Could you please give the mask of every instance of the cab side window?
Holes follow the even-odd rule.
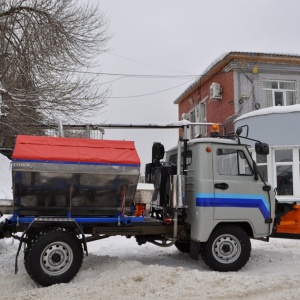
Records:
[[[240,175],[248,175],[248,176],[252,175],[252,171],[249,164],[244,152],[240,150],[232,149],[217,149],[217,168],[218,174],[223,175],[237,176]]]
[[[177,153],[172,155],[171,154],[169,161],[171,166],[176,166],[177,164]],[[192,163],[192,151],[190,150],[187,151],[186,164],[189,165]],[[183,152],[181,155],[181,162],[182,164],[183,156]]]

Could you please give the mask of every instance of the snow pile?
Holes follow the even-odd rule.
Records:
[[[10,165],[11,161],[6,157],[1,154],[0,155],[0,171],[1,169],[0,176],[0,199],[11,199],[13,198],[12,193],[12,188],[11,190],[12,184],[11,171],[11,167]]]
[[[271,239],[269,243],[253,241],[252,256],[246,266],[239,272],[222,273],[211,271],[207,268],[201,259],[197,262],[193,260],[186,254],[181,253],[173,246],[169,248],[160,248],[149,243],[139,247],[133,238],[129,239],[122,237],[111,237],[105,240],[92,242],[88,244],[90,252],[89,256],[85,258],[81,269],[71,283],[55,285],[43,289],[33,282],[27,274],[23,265],[23,253],[21,252],[18,260],[19,268],[18,274],[14,275],[14,261],[18,243],[11,244],[11,239],[0,241],[0,281],[1,299],[116,299],[211,299],[271,299],[299,299],[300,289],[300,262],[299,241],[278,239]]]
[[[295,113],[300,111],[300,104],[294,104],[296,105],[282,106],[276,106],[265,108],[258,110],[254,111],[244,114],[236,119],[235,122],[244,119],[255,116],[259,116],[266,115],[274,114]]]

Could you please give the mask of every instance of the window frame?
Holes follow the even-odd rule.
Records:
[[[216,168],[218,175],[223,176],[253,176],[253,170],[245,152],[241,149],[229,148],[224,148],[218,147],[216,150],[217,164],[217,168]],[[232,151],[232,153],[228,153],[224,155],[227,155],[234,154],[236,158],[236,169],[237,173],[235,175],[233,172],[221,173],[219,167],[219,162],[218,157],[223,158],[221,157],[223,156],[219,154],[219,150],[227,152]],[[245,171],[245,173],[241,173],[241,159],[242,159],[246,162],[245,167],[244,165]],[[239,153],[242,153],[244,157],[242,158],[241,157]],[[246,169],[248,169],[248,173],[247,174]],[[229,163],[232,164],[232,163],[233,162]]]
[[[252,158],[256,163],[258,170],[262,179],[266,182],[268,182],[269,174],[269,167],[268,156],[264,155],[257,154],[255,150],[253,148],[251,152]],[[258,162],[258,158],[259,156],[267,158],[265,162]],[[266,169],[266,177],[263,176],[261,171],[260,169],[265,167]]]
[[[177,152],[175,153],[170,155],[168,162],[170,166],[177,166]],[[192,163],[193,154],[191,149],[188,149],[186,155],[187,162],[186,163],[187,166],[191,165]],[[181,152],[181,166],[183,166],[183,152]]]
[[[286,80],[263,80],[263,88],[264,94],[264,98],[266,102],[266,106],[268,107],[279,106],[287,106],[294,105],[298,103],[297,90],[297,83],[296,81]],[[287,93],[290,92],[294,92],[295,94],[295,103],[291,104],[287,104]],[[276,100],[275,97],[276,93],[282,93],[283,99],[283,105],[276,105],[275,100]],[[294,89],[282,88],[280,88],[280,84],[283,83],[293,83],[294,85]],[[269,105],[268,100],[266,96],[266,91],[271,91],[272,95],[272,105]],[[272,82],[277,83],[277,88],[267,87],[264,86],[264,82],[265,84],[267,82]]]
[[[185,119],[193,123],[207,123],[207,100],[208,96],[207,96],[203,99],[190,110],[186,115]],[[207,136],[207,126],[202,125],[198,125],[196,126],[191,126],[188,130],[188,134],[190,139],[198,138],[199,137],[203,137]]]
[[[294,171],[295,173],[294,166],[294,152],[292,148],[288,148],[284,149],[274,149],[274,167],[276,182],[277,195],[280,196],[284,196],[286,195],[293,196],[295,195],[294,186]],[[292,185],[292,189],[291,194],[289,191],[287,194],[279,193],[278,190],[279,186],[278,181],[278,175],[277,168],[279,168],[280,167],[291,167],[292,175],[292,182],[291,187]],[[276,161],[276,153],[278,153],[281,151],[290,151],[291,153],[291,160],[285,161]]]

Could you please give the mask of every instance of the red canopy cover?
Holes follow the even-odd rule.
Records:
[[[140,165],[140,160],[134,145],[134,142],[130,141],[108,140],[101,140],[78,138],[68,138],[54,137],[36,136],[18,135],[12,158],[14,160],[54,161],[63,162],[73,162],[115,164],[129,164]]]

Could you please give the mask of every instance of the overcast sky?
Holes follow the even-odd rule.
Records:
[[[101,9],[110,20],[109,31],[113,36],[108,45],[110,52],[103,54],[97,58],[97,64],[102,65],[96,70],[106,73],[134,75],[157,75],[157,78],[147,78],[135,76],[99,76],[99,82],[103,83],[103,87],[110,87],[111,92],[107,107],[101,113],[92,123],[130,123],[165,122],[178,120],[178,107],[172,102],[197,78],[190,75],[200,76],[205,68],[224,52],[237,51],[300,54],[298,31],[300,27],[300,1],[288,0],[212,0],[208,1],[194,0],[94,0],[90,0],[91,4],[98,1]],[[135,141],[143,164],[150,162],[152,141],[162,142],[168,148],[177,143],[177,130],[145,130],[128,131],[115,129],[106,131],[105,139],[129,139]]]

